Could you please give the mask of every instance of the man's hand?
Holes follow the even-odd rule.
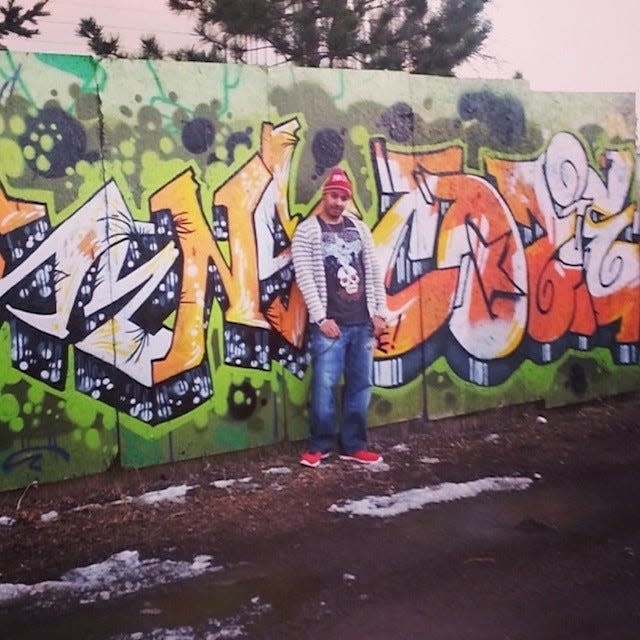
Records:
[[[336,338],[340,337],[341,333],[338,324],[331,318],[326,318],[318,325],[321,332],[327,337],[332,338]]]
[[[374,335],[378,340],[386,331],[387,329],[387,324],[385,319],[380,316],[374,316],[372,319]]]

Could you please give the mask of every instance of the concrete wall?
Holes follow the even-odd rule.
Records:
[[[356,185],[352,206],[371,227],[386,276],[389,306],[396,314],[389,333],[376,356],[371,426],[421,417],[433,419],[540,399],[553,406],[637,388],[640,377],[640,223],[636,204],[633,94],[533,94],[522,81],[476,81],[412,76],[402,73],[255,67],[149,61],[98,61],[88,57],[1,53],[0,64],[0,489],[99,472],[114,464],[144,466],[306,437],[308,368],[305,346],[306,314],[291,268],[290,240],[299,221],[316,209],[326,169],[340,163]]]

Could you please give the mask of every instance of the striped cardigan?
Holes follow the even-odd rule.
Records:
[[[317,323],[327,317],[327,287],[323,261],[321,227],[316,215],[311,215],[298,226],[292,240],[292,255],[296,281],[300,289],[308,309],[310,322]],[[363,248],[362,253],[365,281],[366,302],[370,317],[379,316],[386,319],[389,315],[386,303],[386,294],[382,273],[376,256],[371,233],[366,224],[348,212],[344,213],[353,222],[361,238]]]

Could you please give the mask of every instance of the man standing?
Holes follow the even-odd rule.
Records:
[[[372,389],[373,354],[377,339],[386,329],[387,306],[382,273],[376,259],[371,232],[362,221],[344,210],[352,195],[352,185],[346,173],[340,168],[334,168],[324,184],[320,209],[317,215],[310,216],[300,224],[292,240],[292,253],[296,279],[309,311],[312,371],[310,406],[310,434],[308,448],[299,460],[302,465],[316,468],[333,448],[337,423],[336,390],[343,374],[344,382],[339,442],[341,458],[368,464],[380,462],[383,458],[377,453],[367,450],[366,417]]]

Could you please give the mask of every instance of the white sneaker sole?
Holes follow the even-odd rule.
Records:
[[[302,459],[299,461],[302,466],[305,466],[311,468],[316,468],[320,466],[321,460],[327,459],[328,458],[332,455],[330,451],[326,453],[322,454],[321,458],[322,459],[315,463],[306,462],[308,461]]]

